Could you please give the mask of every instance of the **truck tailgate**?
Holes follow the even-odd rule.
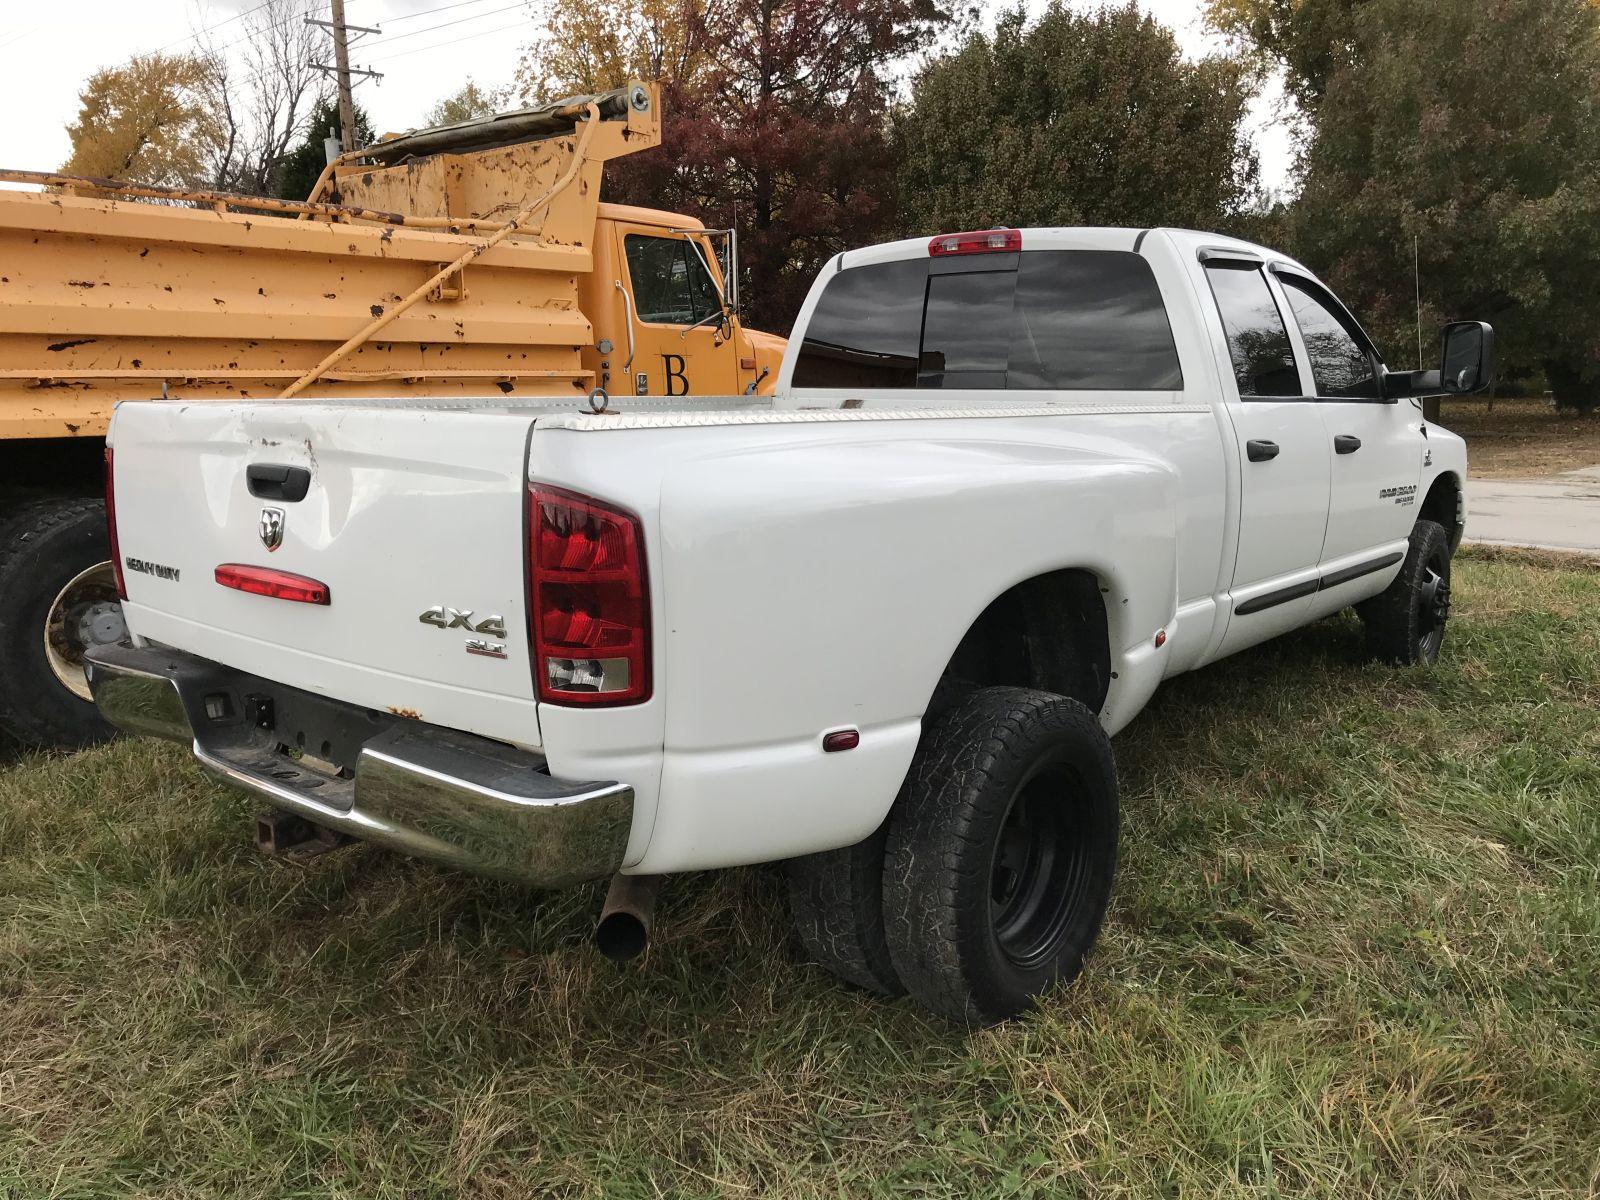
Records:
[[[532,415],[501,410],[276,403],[159,403],[120,405],[112,429],[117,534],[127,588],[129,624],[135,635],[280,682],[367,707],[421,718],[448,710],[452,726],[532,748],[540,744],[525,611],[526,454]],[[327,585],[327,605],[254,594],[219,584],[216,568],[228,564],[286,572]]]

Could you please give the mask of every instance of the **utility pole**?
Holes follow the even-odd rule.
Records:
[[[349,62],[348,34],[352,29],[360,33],[381,34],[381,28],[346,25],[344,0],[330,0],[330,21],[323,21],[307,18],[307,23],[329,29],[333,40],[335,64],[332,68],[318,62],[310,65],[325,72],[331,71],[336,75],[341,149],[346,152],[356,149],[357,133],[354,120],[352,74],[381,80],[381,73],[359,68],[352,69]]]
[[[355,130],[347,32],[345,21],[344,0],[331,0],[331,18],[337,76],[339,117],[342,150],[347,153],[355,148]]]

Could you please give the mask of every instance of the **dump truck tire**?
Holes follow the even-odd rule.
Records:
[[[114,732],[88,697],[81,664],[83,651],[92,641],[121,640],[121,617],[109,560],[107,525],[102,501],[86,498],[53,498],[27,502],[13,509],[0,523],[0,730],[29,746],[75,749],[107,740]]]

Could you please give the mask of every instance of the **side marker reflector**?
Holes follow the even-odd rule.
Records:
[[[850,750],[858,746],[860,739],[859,731],[855,729],[836,730],[824,735],[822,741],[823,750],[830,753]]]

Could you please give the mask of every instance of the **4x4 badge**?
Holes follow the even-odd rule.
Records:
[[[273,507],[264,507],[261,514],[259,526],[259,534],[261,542],[269,552],[277,550],[282,545],[286,515],[284,509]]]
[[[473,610],[458,610],[445,606],[435,606],[419,614],[419,621],[442,629],[461,629],[498,638],[507,637],[504,617],[498,614],[490,615],[475,623]]]

